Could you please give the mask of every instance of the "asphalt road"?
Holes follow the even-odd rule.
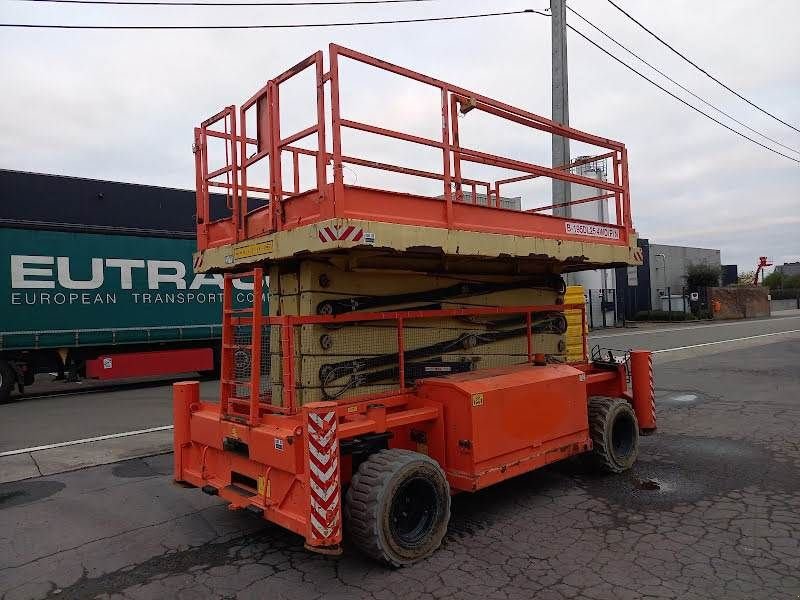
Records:
[[[591,342],[625,349],[634,348],[653,350],[663,350],[726,340],[733,340],[777,332],[800,331],[800,313],[763,319],[745,321],[688,323],[672,325],[647,326],[630,330],[605,330],[596,332],[590,335]]]
[[[216,498],[170,483],[171,456],[141,459],[0,486],[0,599],[172,598],[367,599],[503,598],[558,600],[572,598],[610,599],[657,598],[749,600],[796,600],[800,592],[800,446],[797,433],[800,414],[800,341],[772,336],[769,344],[656,364],[659,433],[643,439],[640,458],[632,471],[620,476],[597,476],[578,461],[567,461],[474,494],[455,496],[450,527],[442,548],[431,559],[402,570],[389,570],[365,559],[349,547],[339,559],[307,553],[300,538],[248,515],[227,510]],[[697,330],[686,342],[711,333],[718,336],[721,330]],[[747,325],[752,336],[775,324]],[[783,321],[786,330],[798,322]]]
[[[154,427],[171,424],[171,389],[169,385],[149,385],[108,392],[85,392],[91,384],[59,384],[45,386],[44,390],[57,389],[74,389],[77,394],[48,397],[37,396],[37,387],[29,387],[31,398],[22,398],[0,405],[0,452]],[[687,324],[620,330],[604,330],[590,335],[591,343],[619,349],[636,348],[662,350],[785,331],[800,330],[800,314],[767,319],[724,323]],[[202,383],[201,394],[212,399],[217,393],[217,382],[207,381]],[[725,350],[724,345],[719,345],[714,350]]]

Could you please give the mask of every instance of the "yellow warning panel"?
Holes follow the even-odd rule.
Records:
[[[583,360],[583,336],[588,335],[588,323],[583,319],[579,309],[568,309],[564,311],[568,326],[566,336],[566,356],[568,362],[578,362]],[[566,292],[564,298],[564,304],[585,304],[584,290],[582,285],[574,285],[566,287]],[[583,331],[581,331],[581,323],[583,321]]]
[[[269,254],[273,252],[273,245],[274,243],[272,239],[240,247],[234,248],[233,255],[235,260],[239,260],[265,254]]]

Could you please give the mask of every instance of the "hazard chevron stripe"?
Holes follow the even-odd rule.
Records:
[[[308,430],[311,441],[312,440],[321,447],[326,447],[335,434],[335,428],[333,428],[325,434],[321,435],[318,433],[309,425]]]
[[[330,513],[334,511],[338,508],[339,502],[339,496],[335,495],[332,500],[327,507],[317,502],[313,497],[311,501],[311,506],[314,511],[322,518],[327,520]]]
[[[321,452],[317,450],[314,446],[309,446],[309,452],[324,468],[334,455],[333,448],[332,448],[326,452]]]
[[[328,225],[318,229],[318,237],[323,243],[339,241],[346,241],[359,242],[364,236],[364,231],[362,227],[350,225],[339,227]]]
[[[340,504],[341,486],[339,473],[338,440],[336,436],[337,423],[336,410],[318,411],[310,410],[307,414],[306,429],[308,433],[307,453],[308,467],[310,541],[316,545],[326,545],[338,543],[341,539],[341,508]],[[326,236],[334,233],[352,235],[351,231],[337,232],[324,232]],[[328,227],[319,231],[322,237],[324,229],[332,229]]]
[[[317,480],[325,484],[329,481],[334,474],[338,465],[338,461],[334,460],[330,466],[327,471],[321,471],[312,461],[310,464],[310,468],[313,474],[316,476]]]
[[[318,538],[325,539],[332,537],[338,528],[339,524],[339,519],[338,515],[331,523],[328,527],[319,522],[313,513],[311,516],[311,522],[315,532],[319,532]]]
[[[332,411],[321,417],[315,413],[310,413],[309,417],[313,423],[317,425],[318,428],[322,427],[327,424],[330,424],[336,412]]]
[[[310,487],[316,496],[324,502],[328,500],[333,492],[337,490],[337,485],[334,483],[327,486],[323,488],[319,485],[312,479],[310,481]]]

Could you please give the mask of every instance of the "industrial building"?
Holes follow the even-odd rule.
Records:
[[[651,244],[648,239],[639,238],[638,243],[642,250],[643,262],[641,266],[616,269],[617,307],[619,318],[632,318],[637,312],[649,310],[668,310],[671,304],[672,310],[684,310],[684,290],[686,286],[688,269],[692,264],[705,264],[722,269],[720,257],[720,250],[703,248],[658,244]]]
[[[784,263],[783,265],[779,265],[775,266],[775,272],[781,273],[785,277],[789,277],[800,276],[800,262],[792,262],[790,263]]]
[[[658,304],[659,299],[667,296],[668,292],[673,296],[680,297],[685,286],[688,270],[691,265],[704,264],[721,269],[720,250],[659,244],[649,244],[650,262],[650,296],[653,309],[662,309]]]

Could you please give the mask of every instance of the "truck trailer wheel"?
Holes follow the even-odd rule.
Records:
[[[446,532],[450,514],[450,492],[448,483],[440,466],[428,456],[402,449],[387,449],[374,454],[362,463],[353,477],[345,498],[344,514],[345,524],[350,538],[361,551],[373,558],[396,567],[407,565],[430,555],[439,547]]]
[[[10,364],[4,360],[0,360],[0,402],[5,402],[9,400],[13,389],[17,380],[16,373]]]
[[[638,457],[639,439],[639,431],[636,416],[630,404],[623,399],[598,396],[589,398],[589,423],[595,461],[603,470],[612,473],[620,473],[630,468]]]

